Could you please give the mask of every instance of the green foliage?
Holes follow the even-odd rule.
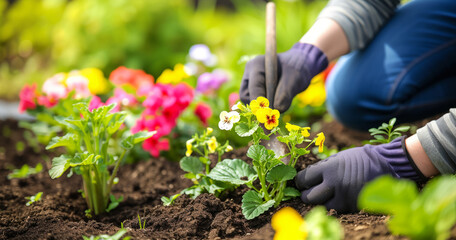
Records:
[[[413,239],[437,239],[442,240],[448,238],[452,227],[456,222],[456,178],[453,176],[441,176],[430,180],[419,195],[416,184],[408,180],[399,180],[389,176],[383,176],[366,185],[361,192],[358,201],[359,206],[369,212],[391,215],[388,225],[392,233],[396,235],[404,235]]]
[[[220,172],[220,167],[211,171],[210,165],[212,161],[208,158],[210,154],[216,154],[220,163],[221,157],[225,152],[233,150],[231,146],[230,147],[228,140],[225,144],[221,145],[214,136],[212,136],[213,128],[207,128],[201,135],[195,134],[191,139],[187,140],[186,145],[187,151],[186,156],[181,159],[180,164],[181,169],[188,173],[183,176],[193,181],[194,185],[181,191],[180,193],[169,197],[162,197],[161,199],[164,205],[167,206],[171,205],[177,197],[183,194],[189,195],[190,197],[195,198],[203,193],[209,193],[213,194],[217,197],[226,192],[233,189],[238,186],[236,183],[223,182],[218,180],[217,178],[210,178],[211,174],[217,176]],[[191,156],[195,153],[200,156]],[[226,163],[224,159],[224,164]]]
[[[123,197],[117,199],[110,194],[120,164],[128,150],[132,148],[134,144],[139,143],[155,134],[155,132],[139,132],[123,139],[119,143],[124,149],[120,157],[113,155],[108,149],[110,140],[116,133],[126,118],[126,112],[109,113],[116,106],[113,104],[95,109],[92,112],[88,110],[87,103],[82,102],[73,104],[74,110],[80,114],[64,118],[57,118],[58,122],[65,126],[65,135],[52,138],[46,149],[51,149],[59,147],[66,147],[67,153],[57,157],[52,160],[52,168],[48,171],[52,179],[62,176],[70,168],[72,172],[82,175],[84,187],[84,196],[89,208],[95,215],[111,210],[117,206]],[[108,207],[109,200],[111,202]]]
[[[283,134],[278,126],[274,127],[266,133],[261,126],[258,118],[261,111],[257,109],[255,115],[250,105],[245,105],[238,103],[235,108],[239,113],[239,121],[233,121],[233,125],[236,133],[241,137],[248,137],[252,139],[252,143],[247,152],[247,156],[252,159],[252,167],[240,160],[225,160],[217,164],[213,170],[208,176],[213,179],[236,184],[244,184],[251,189],[243,195],[242,205],[243,213],[247,220],[255,218],[263,213],[273,206],[277,207],[282,201],[291,199],[300,195],[299,191],[291,187],[287,187],[287,182],[295,177],[297,173],[295,168],[298,158],[309,153],[308,147],[315,143],[317,138],[313,140],[306,139],[311,135],[307,132],[310,128],[303,128],[295,125],[287,124],[288,134]],[[277,134],[277,139],[284,144],[290,153],[278,157],[273,150],[269,150],[264,146],[260,144],[261,140],[269,140],[272,134]],[[221,120],[224,116],[236,116],[235,112],[231,112],[220,116]],[[259,182],[260,188],[255,187],[253,183],[257,178]],[[297,146],[305,142],[309,144],[302,148]],[[289,160],[286,164],[281,160],[288,156]],[[222,119],[220,124],[223,128],[227,128]]]
[[[407,132],[410,128],[410,126],[403,126],[395,128],[394,129],[394,125],[396,122],[396,118],[392,118],[389,122],[390,123],[384,123],[380,126],[377,128],[372,128],[368,130],[375,139],[368,141],[373,144],[377,143],[381,144],[384,143],[388,143],[395,139],[395,138],[399,137],[403,134],[401,133]]]
[[[132,238],[129,236],[127,236],[123,238],[122,237],[124,234],[128,232],[127,230],[122,228],[118,232],[111,236],[109,235],[104,234],[96,236],[92,236],[88,237],[86,236],[82,236],[84,240],[119,240],[122,238],[122,240],[129,240]]]
[[[8,174],[7,178],[9,179],[18,178],[27,178],[31,175],[39,173],[43,170],[43,167],[41,163],[38,163],[35,167],[35,168],[30,167],[29,165],[25,164],[19,169],[15,169],[11,172],[13,173]]]
[[[140,217],[138,213],[137,218],[138,216],[139,228],[141,230],[145,229],[146,220],[145,220],[142,222]]]
[[[326,209],[322,206],[317,206],[312,209],[305,217],[306,225],[307,230],[308,228],[308,234],[306,239],[310,240],[331,239],[343,239],[343,230],[339,222],[336,218],[327,215]]]
[[[26,206],[29,206],[34,203],[41,200],[41,199],[43,192],[38,192],[36,195],[28,197],[25,197],[26,201],[27,199],[28,201],[26,204]]]

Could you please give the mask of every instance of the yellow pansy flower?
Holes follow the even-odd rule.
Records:
[[[256,114],[257,120],[261,123],[263,123],[266,129],[271,130],[279,125],[279,121],[280,113],[279,111],[274,109],[274,110],[268,107],[264,108],[260,108],[258,109]]]
[[[302,217],[297,211],[290,207],[284,207],[273,215],[271,222],[272,227],[275,231],[274,240],[302,240],[306,239],[307,235],[308,235],[306,227],[305,221]]]
[[[325,137],[322,131],[321,133],[319,133],[317,134],[317,138],[315,142],[315,145],[318,146],[319,146],[319,151],[320,153],[323,152],[323,148],[325,139]]]
[[[95,95],[107,93],[109,90],[109,86],[108,82],[104,76],[102,71],[100,69],[94,68],[87,68],[80,70],[79,73],[80,74],[89,80],[88,87],[90,92]]]
[[[307,89],[301,93],[296,96],[296,99],[297,97],[299,103],[299,107],[304,107],[308,105],[315,107],[320,106],[325,102],[326,98],[326,94],[324,81],[323,76],[322,74],[319,74],[312,79],[311,83]]]
[[[174,70],[169,69],[165,69],[162,73],[157,79],[157,83],[168,84],[176,84],[180,82],[184,79],[189,77],[189,76],[185,70],[185,66],[182,64],[177,64],[174,66]]]
[[[212,133],[213,131],[214,130],[210,127],[209,126],[206,130],[208,135]]]
[[[266,98],[260,96],[256,99],[251,101],[250,106],[253,113],[255,115],[259,108],[260,109],[269,107],[269,100]]]
[[[228,145],[225,150],[227,152],[229,152],[233,150],[233,147],[229,145]]]
[[[188,157],[192,154],[193,150],[192,151],[193,147],[192,144],[194,141],[194,139],[191,139],[187,141],[186,144],[187,151],[186,152],[186,156]]]
[[[287,122],[285,126],[286,128],[289,132],[294,131],[298,131],[302,128],[300,127],[299,126],[288,123]]]
[[[218,147],[218,143],[214,135],[213,137],[211,137],[207,144],[208,144],[208,148],[210,153],[214,153],[217,147]]]
[[[304,137],[308,137],[310,136],[310,132],[309,134],[310,127],[304,127],[302,128],[301,129],[301,135]]]

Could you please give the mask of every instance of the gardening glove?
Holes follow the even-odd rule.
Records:
[[[378,145],[367,145],[342,151],[322,161],[308,167],[298,173],[295,179],[296,186],[301,193],[301,198],[304,203],[316,205],[325,205],[327,209],[334,209],[339,213],[358,212],[357,199],[361,190],[366,183],[382,175],[388,174],[394,177],[411,179],[417,182],[424,182],[426,179],[416,166],[408,154],[405,145],[405,137],[399,137],[389,143]]]
[[[289,108],[294,97],[308,87],[312,78],[325,69],[328,65],[328,60],[325,54],[318,48],[310,44],[302,43],[298,42],[289,50],[283,53],[277,54],[278,66],[278,81],[274,96],[273,97],[274,106],[269,106],[282,112]],[[249,61],[246,65],[245,70],[240,88],[240,100],[246,104],[260,96],[266,97],[266,87],[265,72],[265,55],[260,55]]]

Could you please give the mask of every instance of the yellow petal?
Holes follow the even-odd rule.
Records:
[[[284,240],[305,239],[307,235],[307,232],[302,230],[302,225],[305,223],[303,218],[301,216],[297,211],[290,207],[283,208],[273,215],[271,222],[272,227],[276,233],[274,237],[275,240]]]

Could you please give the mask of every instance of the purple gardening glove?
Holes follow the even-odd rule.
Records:
[[[405,137],[399,137],[389,143],[374,146],[367,145],[342,151],[322,161],[308,167],[297,174],[295,181],[298,190],[301,191],[301,198],[305,204],[324,205],[329,209],[334,209],[339,213],[357,212],[357,198],[363,186],[368,182],[379,176],[387,174],[397,178],[403,178],[412,179],[418,183],[427,180],[417,168],[409,156],[405,148]]]
[[[278,54],[278,81],[274,98],[274,106],[269,106],[282,112],[286,111],[290,106],[294,96],[305,90],[309,85],[312,78],[325,69],[328,65],[328,60],[325,54],[318,48],[312,45],[298,42],[289,50],[283,53]],[[265,58],[263,54],[249,61],[246,65],[244,74],[240,88],[240,100],[246,104],[260,96],[266,97],[265,63]]]

